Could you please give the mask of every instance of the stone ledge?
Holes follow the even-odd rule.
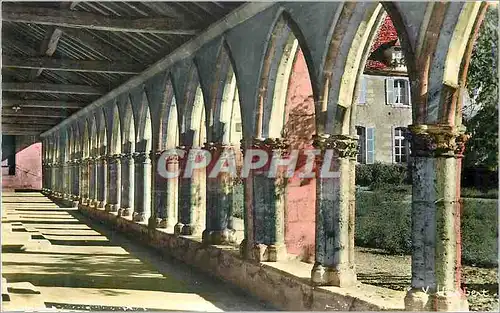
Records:
[[[235,285],[281,309],[287,310],[344,311],[363,311],[404,310],[404,299],[405,293],[374,286],[362,284],[349,288],[327,287],[315,287],[310,284],[309,277],[312,265],[296,261],[258,263],[242,259],[239,255],[237,247],[205,245],[201,243],[201,238],[190,236],[177,236],[160,229],[150,229],[147,225],[135,223],[131,219],[118,217],[112,213],[81,206],[80,211],[88,217],[98,222],[104,223],[116,230],[179,260]]]

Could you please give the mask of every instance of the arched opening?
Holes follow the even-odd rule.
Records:
[[[123,115],[121,119],[121,126],[120,128],[123,132],[121,136],[122,140],[122,146],[121,150],[126,153],[131,153],[135,152],[135,145],[136,141],[135,134],[135,123],[133,114],[132,105],[128,96],[125,104],[125,108],[123,112]]]
[[[277,138],[284,143],[286,147],[280,157],[293,161],[288,163],[293,170],[293,175],[285,174],[287,166],[279,166],[278,171],[281,175],[281,181],[272,182],[281,190],[277,194],[282,194],[280,202],[273,204],[278,208],[273,218],[278,233],[283,232],[283,240],[289,257],[305,261],[314,261],[314,244],[316,184],[314,178],[303,178],[302,175],[307,172],[306,165],[307,155],[306,151],[312,148],[312,139],[316,130],[314,96],[308,64],[303,48],[298,38],[298,29],[290,18],[285,13],[277,20],[267,52],[262,74],[260,99],[264,105],[261,112],[262,126],[261,137],[266,138]],[[260,123],[257,119],[257,137],[259,134]],[[295,167],[293,159],[297,160]]]

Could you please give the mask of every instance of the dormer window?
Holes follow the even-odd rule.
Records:
[[[392,67],[397,68],[405,67],[406,65],[405,66],[404,56],[400,48],[398,48],[394,47],[392,54]]]

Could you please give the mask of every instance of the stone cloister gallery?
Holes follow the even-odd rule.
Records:
[[[43,154],[43,192],[78,207],[87,214],[110,220],[118,230],[137,233],[140,238],[164,249],[190,249],[187,239],[223,253],[226,246],[239,246],[239,262],[276,262],[303,253],[308,246],[298,243],[305,235],[314,265],[309,276],[311,286],[337,286],[337,293],[356,284],[356,269],[354,264],[355,172],[357,142],[354,118],[358,92],[358,84],[379,26],[388,14],[397,30],[406,62],[411,86],[413,121],[410,127],[413,160],[412,225],[412,280],[404,301],[407,309],[426,310],[457,310],[467,308],[467,300],[460,288],[461,247],[460,232],[460,177],[461,159],[467,136],[462,124],[461,101],[473,43],[487,5],[480,2],[382,2],[339,2],[309,3],[283,2],[279,3],[250,3],[243,5],[165,58],[42,134]],[[244,158],[247,149],[259,148],[284,154],[291,148],[304,149],[334,150],[333,170],[340,173],[339,177],[311,179],[297,182],[280,175],[269,178],[264,171],[253,171],[243,181],[243,238],[236,237],[232,215],[236,179],[223,173],[208,178],[208,168],[196,169],[191,177],[165,178],[158,174],[159,159],[164,151],[173,148],[185,149],[206,148],[214,157],[232,149],[238,158]],[[305,64],[312,97],[295,101],[290,95],[296,86],[299,61]],[[299,300],[297,292],[283,295],[289,309],[312,308]],[[165,166],[170,170],[183,168],[184,158],[170,157]],[[225,267],[223,256],[212,254],[206,267]],[[303,223],[291,228],[293,215]],[[226,279],[231,270],[218,269]]]

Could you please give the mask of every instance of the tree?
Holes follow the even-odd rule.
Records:
[[[496,6],[490,6],[487,11],[481,27],[474,47],[467,78],[467,83],[470,96],[474,104],[478,106],[478,112],[464,122],[471,137],[468,142],[465,153],[464,166],[469,167],[478,167],[487,168],[491,170],[497,170],[498,166],[498,74],[497,70],[498,50],[498,35],[497,31],[498,19],[498,11]]]

